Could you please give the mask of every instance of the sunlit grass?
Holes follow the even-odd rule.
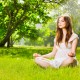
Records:
[[[80,80],[80,75],[79,77],[80,71],[80,65],[77,66],[72,68],[73,67],[67,67],[63,68],[63,67],[59,69],[48,68],[46,69],[43,68],[34,63],[34,59],[32,58],[33,59],[29,58],[31,59],[24,57],[16,57],[18,56],[14,57],[5,55],[6,56],[1,56],[0,59],[0,80]],[[80,63],[79,59],[80,61],[80,54],[79,52],[80,48],[78,48],[77,53],[77,58]]]
[[[35,64],[33,59],[19,58],[11,58],[7,56],[3,57],[0,57],[0,80],[63,80],[61,79],[66,80],[80,80],[79,73],[80,75],[80,67],[78,66],[77,66],[73,68],[69,67],[57,69],[49,68],[46,69],[42,68]]]

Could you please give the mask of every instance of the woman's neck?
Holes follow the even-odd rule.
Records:
[[[66,36],[67,32],[65,28],[63,30],[62,28],[63,34],[63,36]]]
[[[67,32],[65,28],[61,30],[63,31],[63,37],[62,42],[65,42]]]

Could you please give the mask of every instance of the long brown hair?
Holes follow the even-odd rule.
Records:
[[[66,22],[66,26],[65,27],[67,31],[65,42],[66,43],[68,43],[68,41],[70,38],[72,34],[72,24],[71,20],[69,16],[60,16],[57,21],[57,26],[56,39],[56,44],[60,45],[58,44],[62,42],[63,34],[61,27],[60,29],[58,25],[59,19],[59,18],[63,17],[65,22]]]

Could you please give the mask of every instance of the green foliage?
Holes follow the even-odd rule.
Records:
[[[41,54],[45,54],[51,52],[51,49],[53,48],[40,47],[42,48],[38,47],[40,48],[36,47],[27,47],[23,48],[25,47],[19,48],[21,47],[17,48],[19,47],[15,48],[7,48],[9,49],[5,48],[0,48],[0,56],[3,56],[8,55],[14,57],[23,57],[32,58],[33,53],[37,53],[36,52]]]
[[[3,39],[6,33],[7,29],[5,24],[5,22],[6,24],[5,19],[7,19],[6,17],[4,20],[5,13],[3,17],[3,11],[4,13],[2,3],[0,3],[0,41]]]
[[[24,37],[26,36],[32,39],[37,39],[38,35],[39,37],[38,32],[40,31],[36,30],[35,25],[37,23],[42,23],[40,24],[46,23],[47,23],[47,22],[50,18],[47,14],[49,13],[49,9],[53,7],[48,7],[46,6],[50,6],[56,7],[57,5],[54,0],[52,1],[51,5],[50,5],[49,1],[47,4],[45,1],[41,0],[21,0],[23,1],[17,0],[2,0],[0,3],[0,17],[1,15],[0,19],[1,17],[0,21],[1,19],[0,23],[0,27],[1,31],[5,31],[4,32],[3,34],[0,35],[1,37],[0,42],[0,46],[4,46],[7,41],[8,41],[9,44],[9,40],[12,34],[17,30],[19,32],[17,33],[20,37],[21,33],[22,35],[25,34]],[[27,28],[28,26],[25,24],[28,24],[29,22],[29,25],[30,29],[28,31]],[[65,1],[63,0],[58,1],[60,2],[56,2],[58,3],[62,3]],[[2,29],[4,28],[5,30]],[[0,32],[0,34],[1,33],[3,32]],[[33,23],[33,27],[32,25]],[[4,27],[1,27],[2,26]],[[32,27],[34,28],[31,28]],[[4,37],[3,35],[4,34]]]
[[[24,25],[20,25],[20,29],[19,29],[17,34],[21,36],[19,36],[20,38],[24,37],[29,38],[33,40],[37,40],[37,37],[38,39],[40,32],[39,34],[39,30],[37,30],[34,24],[29,25],[28,23]]]

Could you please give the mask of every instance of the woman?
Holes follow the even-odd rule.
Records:
[[[50,53],[43,55],[42,55],[35,53],[33,55],[35,59],[35,62],[42,67],[46,68],[50,66],[56,68],[58,68],[62,66],[67,66],[71,64],[75,64],[76,66],[75,62],[77,62],[76,57],[76,49],[78,42],[78,35],[76,34],[72,31],[72,27],[71,20],[69,16],[60,16],[57,21],[57,29],[56,36],[54,40],[54,47],[51,53]],[[47,59],[52,57],[54,57],[54,59],[52,60]]]

